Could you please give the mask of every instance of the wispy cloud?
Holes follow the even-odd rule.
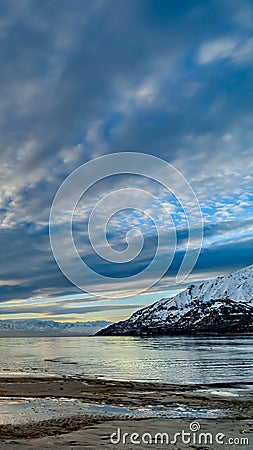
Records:
[[[77,294],[78,290],[63,276],[53,259],[48,237],[48,219],[53,198],[64,178],[73,170],[96,156],[118,151],[143,152],[158,156],[175,165],[189,180],[200,202],[205,222],[205,236],[203,250],[192,280],[253,262],[251,237],[253,152],[252,114],[253,92],[251,87],[253,71],[252,59],[253,51],[252,37],[253,9],[251,2],[237,0],[200,4],[193,2],[156,2],[149,0],[112,2],[101,0],[91,1],[20,2],[0,2],[1,71],[0,76],[0,179],[0,244],[1,248],[0,289],[2,306],[12,300],[38,299]],[[79,251],[96,268],[118,276],[122,270],[130,274],[145,266],[152,257],[156,243],[155,230],[147,215],[152,213],[166,231],[171,225],[171,219],[175,222],[179,240],[174,264],[159,286],[172,286],[175,269],[183,255],[187,238],[185,213],[174,198],[149,180],[125,176],[105,181],[97,186],[79,203],[74,216],[74,238]],[[111,190],[128,186],[148,189],[158,199],[157,203],[147,204],[137,196],[131,199],[144,210],[144,214],[132,211],[114,216],[108,225],[108,236],[114,248],[123,248],[127,231],[134,226],[142,231],[146,240],[143,255],[128,267],[108,266],[94,255],[87,240],[87,220],[94,203]],[[111,290],[131,290],[133,286],[118,286],[117,279]],[[44,303],[37,312],[57,313]],[[171,217],[158,207],[167,204]],[[106,212],[101,210],[101,223]]]
[[[227,58],[232,56],[234,50],[238,44],[236,40],[232,38],[220,38],[205,43],[201,45],[198,51],[197,59],[200,64],[206,64],[217,61],[221,59]]]

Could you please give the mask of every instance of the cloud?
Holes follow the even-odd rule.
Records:
[[[46,306],[42,304],[41,306],[35,305],[21,305],[20,307],[16,306],[6,306],[0,309],[0,315],[33,314],[43,314],[43,316],[59,316],[71,314],[80,315],[84,315],[97,312],[101,312],[122,310],[126,310],[130,308],[138,309],[143,305],[139,304],[135,304],[130,306],[126,305],[116,305],[112,304],[108,305],[98,306],[71,307],[64,307],[60,308],[55,305],[48,305]]]
[[[253,50],[253,38],[249,38],[240,45],[233,55],[234,61],[240,64],[246,64],[244,63],[252,64]]]
[[[202,207],[205,223],[205,242],[198,269],[200,275],[207,271],[229,270],[236,264],[250,263],[250,242],[252,207],[253,136],[252,131],[252,26],[253,10],[251,2],[241,1],[207,2],[201,5],[196,1],[169,2],[147,0],[114,2],[99,0],[85,3],[81,0],[35,3],[31,1],[1,3],[0,38],[2,42],[0,85],[0,179],[0,243],[1,247],[0,290],[2,303],[18,299],[73,295],[79,292],[61,273],[53,259],[48,237],[48,217],[54,196],[61,183],[71,171],[98,155],[119,151],[144,152],[158,156],[173,164],[187,177],[195,191]],[[161,203],[168,203],[180,237],[174,268],[182,256],[186,240],[185,217],[179,205],[159,187],[146,180],[116,177],[98,185],[79,203],[74,220],[75,241],[80,251],[97,269],[120,275],[122,268],[106,265],[96,258],[87,242],[87,220],[94,203],[110,190],[135,186],[151,190]],[[146,217],[132,213],[112,218],[108,233],[113,246],[124,246],[126,231],[134,225],[142,230],[147,239],[142,257],[124,270],[130,274],[149,263],[156,242],[154,229]],[[154,205],[141,204],[145,210],[159,217],[165,230],[170,226],[170,219]],[[163,283],[173,283],[168,274]],[[116,281],[112,289],[120,289]],[[140,198],[133,199],[138,207]]]
[[[197,60],[199,64],[208,64],[221,59],[227,58],[231,56],[238,43],[235,39],[231,38],[219,38],[202,44],[198,51]]]

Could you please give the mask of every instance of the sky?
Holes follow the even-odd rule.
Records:
[[[174,295],[190,283],[196,283],[253,264],[252,176],[253,170],[253,2],[245,0],[182,1],[150,0],[53,0],[0,0],[0,159],[0,319],[37,318],[65,321],[105,319],[111,321],[124,319],[137,309],[164,297]],[[196,234],[202,225],[185,187],[179,180],[168,177],[173,193],[157,182],[160,172],[147,163],[147,169],[154,179],[136,174],[133,158],[133,173],[119,173],[100,180],[81,196],[73,212],[73,239],[81,259],[96,273],[102,275],[97,281],[84,274],[82,281],[83,292],[64,275],[55,261],[49,238],[49,217],[52,204],[59,187],[73,171],[95,159],[119,152],[154,156],[172,165],[187,181],[195,193],[202,214],[204,238],[199,257],[187,279],[177,284],[176,277],[186,251],[189,234],[188,208],[191,212],[190,227]],[[95,205],[97,207],[92,232],[98,251],[104,249],[101,231],[106,224],[106,238],[115,252],[122,252],[130,244],[138,243],[141,234],[143,241],[142,252],[129,262],[111,263],[100,257],[90,244],[89,219]],[[151,269],[140,275],[136,284],[134,276],[149,266],[156,252],[158,238],[161,245],[157,268],[170,256],[172,260],[161,278]],[[64,225],[69,218],[69,209],[62,204],[59,211],[58,224]],[[178,241],[173,253],[167,238],[174,229]],[[95,287],[99,289],[99,296],[93,296]],[[96,166],[89,172],[96,177]],[[121,205],[131,205],[117,211]],[[67,249],[63,238],[62,249]]]

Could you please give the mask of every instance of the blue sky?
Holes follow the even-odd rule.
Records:
[[[92,0],[56,1],[0,0],[1,69],[0,74],[0,211],[0,318],[40,317],[68,320],[123,319],[136,309],[165,296],[173,295],[187,284],[201,281],[253,263],[252,175],[253,171],[253,3],[246,0],[195,1],[135,0]],[[183,257],[187,238],[187,224],[185,215],[177,199],[148,179],[127,175],[102,181],[80,200],[74,215],[73,234],[78,251],[93,269],[116,279],[110,286],[118,299],[107,299],[85,295],[62,274],[55,261],[50,247],[48,225],[51,204],[61,183],[75,169],[94,158],[116,152],[140,152],[159,157],[172,164],[187,178],[197,196],[204,218],[204,241],[199,259],[187,282],[180,286],[175,283],[175,277]],[[124,249],[126,232],[134,225],[141,231],[145,239],[143,251],[139,258],[126,265],[106,264],[87,245],[87,226],[89,214],[95,203],[110,191],[126,187],[148,189],[158,201],[148,204],[135,197],[136,206],[142,210],[123,211],[113,217],[108,226],[108,239],[114,249]],[[149,292],[131,297],[134,288],[129,282],[117,285],[117,277],[132,275],[148,265],[154,254],[157,241],[156,230],[147,213],[160,222],[165,233],[170,229],[172,218],[176,227],[178,244],[173,262],[166,274]],[[165,203],[171,214],[171,218],[159,209]],[[87,291],[92,290],[87,279]],[[164,258],[168,252],[164,245]]]

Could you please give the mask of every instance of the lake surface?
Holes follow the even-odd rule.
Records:
[[[177,337],[138,338],[132,337],[79,337],[25,338],[0,338],[0,376],[7,376],[17,374],[51,374],[71,376],[82,376],[88,378],[101,377],[109,379],[117,379],[151,381],[181,384],[215,383],[219,382],[248,383],[253,381],[253,336],[207,337]]]

